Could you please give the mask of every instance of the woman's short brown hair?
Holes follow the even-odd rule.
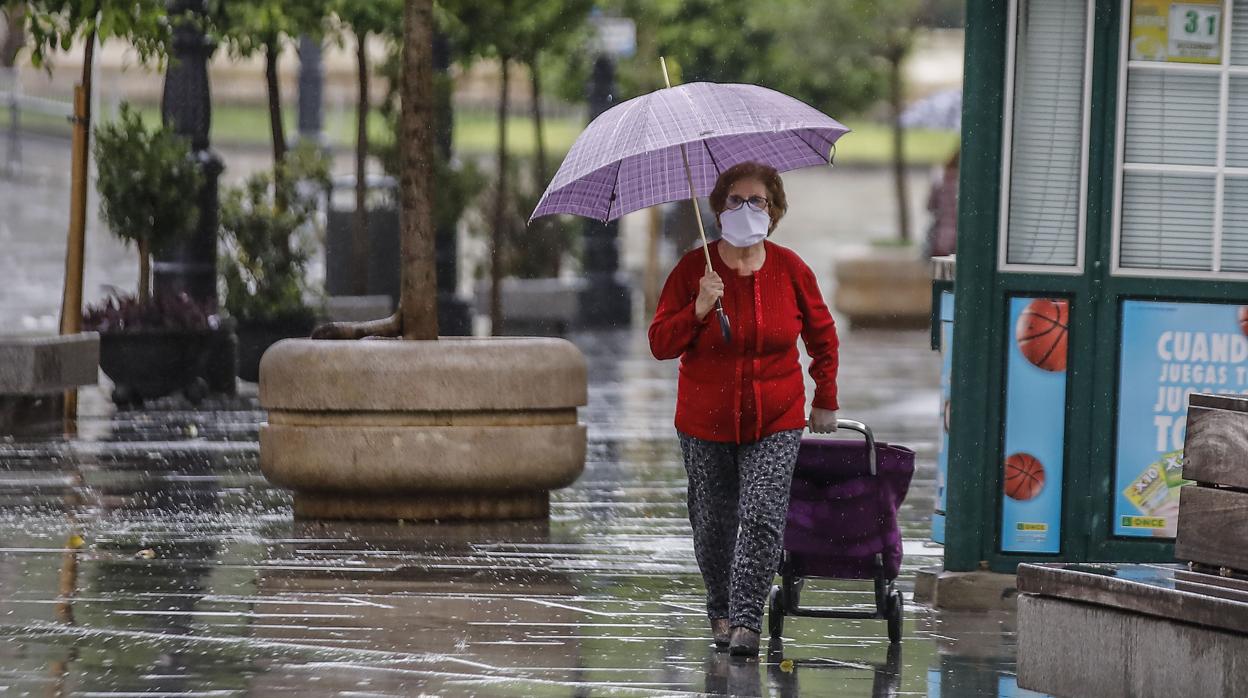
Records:
[[[733,166],[721,173],[708,199],[718,221],[719,215],[725,210],[728,193],[733,184],[743,179],[754,178],[762,182],[768,191],[768,211],[771,221],[768,232],[770,234],[787,211],[787,202],[782,181],[776,169],[760,163],[748,161]]]

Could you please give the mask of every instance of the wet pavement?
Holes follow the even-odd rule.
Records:
[[[755,661],[731,660],[712,651],[684,505],[685,483],[672,423],[676,365],[650,359],[640,330],[574,335],[590,361],[590,404],[580,412],[590,438],[586,472],[572,488],[555,493],[550,522],[467,524],[325,524],[292,520],[290,494],[269,486],[258,471],[257,429],[263,418],[249,384],[241,396],[195,411],[173,398],[133,412],[115,412],[103,389],[86,390],[78,438],[0,442],[0,695],[346,696],[677,696],[681,695],[812,696],[1033,696],[1015,688],[1013,615],[936,613],[908,604],[901,647],[889,648],[883,621],[787,619],[784,642]],[[937,360],[922,332],[844,332],[841,389],[844,415],[871,423],[882,439],[915,447],[920,466],[903,512],[907,554],[901,584],[909,599],[915,569],[938,562],[940,550],[925,543],[933,498],[938,400]],[[817,604],[870,604],[869,585],[812,581],[802,600]]]

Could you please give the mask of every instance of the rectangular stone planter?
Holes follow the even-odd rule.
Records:
[[[61,395],[65,390],[98,383],[99,337],[95,332],[70,335],[50,336],[0,336],[0,434],[10,435],[55,431],[61,427]]]
[[[833,302],[836,311],[847,317],[852,327],[898,329],[927,327],[930,323],[931,307],[931,271],[928,262],[920,259],[916,251],[910,248],[871,248],[838,260],[833,268],[837,284]]]
[[[1175,696],[1227,697],[1248,695],[1248,591],[1239,590],[1215,576],[1193,573],[1175,565],[1020,565],[1018,576],[1018,686],[1060,698],[1082,696],[1105,698],[1171,698]]]
[[[586,286],[585,280],[566,280],[555,278],[531,279],[508,278],[503,280],[501,292],[504,322],[504,335],[564,336],[576,322],[578,315],[579,295]],[[487,280],[476,283],[474,291],[476,312],[487,316],[490,311],[490,284]]]

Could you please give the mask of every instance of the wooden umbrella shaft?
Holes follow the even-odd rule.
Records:
[[[690,194],[690,200],[694,210],[699,232],[703,245],[707,274],[712,273],[712,264],[709,252],[709,244],[707,240],[697,198],[696,190],[692,178],[691,169],[685,144],[681,143],[680,148]],[[723,307],[722,299],[716,299],[715,309],[718,316],[722,336],[725,342],[732,342],[730,324]],[[672,88],[664,57],[660,57],[661,64],[667,88]]]
[[[681,143],[680,148],[683,162],[690,193],[690,198],[694,210],[700,237],[702,241],[708,271],[712,268],[711,259],[709,253],[709,244],[706,237],[703,222],[697,202],[696,192],[692,178],[690,165],[685,144]],[[665,83],[667,88],[672,88],[664,56],[660,58]]]

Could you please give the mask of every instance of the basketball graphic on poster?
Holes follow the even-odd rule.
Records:
[[[1045,469],[1038,459],[1028,453],[1016,453],[1007,457],[1005,462],[1004,485],[1004,491],[1007,496],[1017,501],[1026,501],[1034,498],[1043,490],[1045,479]]]
[[[1057,372],[1065,371],[1067,366],[1067,344],[1069,321],[1069,307],[1067,301],[1050,299],[1036,299],[1029,304],[1019,317],[1015,329],[1015,339],[1020,352],[1030,363],[1046,371]]]
[[[1248,335],[1248,306],[1240,306],[1238,309],[1238,323],[1241,330],[1245,335]]]

